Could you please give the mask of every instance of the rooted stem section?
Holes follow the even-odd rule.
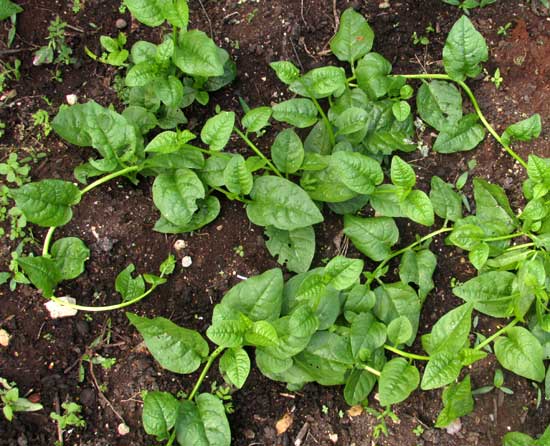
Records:
[[[471,101],[475,111],[481,121],[490,134],[491,134],[510,156],[511,156],[527,170],[527,164],[509,145],[505,143],[501,137],[487,120],[481,109],[477,100],[474,94],[468,85],[463,81],[457,81],[445,74],[409,74],[407,75],[395,75],[408,79],[436,79],[452,81],[458,84],[465,92]]]

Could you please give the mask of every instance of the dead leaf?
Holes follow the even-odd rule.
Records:
[[[280,420],[278,420],[275,426],[277,433],[277,435],[280,435],[286,432],[290,427],[293,423],[293,415],[287,412]]]
[[[355,405],[351,407],[347,412],[350,417],[354,417],[358,416],[362,414],[364,410],[362,405]]]

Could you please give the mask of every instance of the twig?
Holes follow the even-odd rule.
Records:
[[[54,406],[56,414],[60,415],[61,417],[61,411],[58,392],[56,393],[54,397]],[[58,440],[60,446],[63,446],[63,430],[62,430],[59,422],[56,423]]]
[[[309,431],[309,423],[307,422],[306,421],[298,433],[296,439],[294,443],[294,446],[301,446],[303,442],[304,438],[305,438]]]
[[[80,33],[84,33],[86,32],[82,29],[69,24],[64,25],[68,28]]]
[[[336,0],[333,0],[333,7],[334,23],[334,32],[336,33],[338,29],[339,25],[339,17],[336,4]]]
[[[126,424],[124,419],[120,414],[114,407],[101,390],[98,383],[94,373],[93,366],[92,362],[90,360],[89,365],[89,370],[93,383],[96,388],[98,393],[102,399],[109,407],[113,412],[118,419],[123,423]]]
[[[301,0],[301,6],[300,10],[301,18],[303,22],[306,26],[307,27],[308,25],[304,17],[304,0]]]
[[[198,0],[201,7],[206,17],[209,24],[210,31],[210,35],[213,40],[214,37],[212,23],[210,18],[206,10],[202,1],[203,0]]]

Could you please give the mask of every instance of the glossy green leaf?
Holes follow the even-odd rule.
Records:
[[[90,251],[84,243],[83,241],[75,237],[66,237],[56,241],[52,246],[50,251],[63,280],[69,280],[77,278],[84,270],[84,266],[90,255]]]
[[[26,184],[17,189],[10,189],[9,193],[15,201],[17,206],[24,214],[27,220],[38,225],[46,227],[53,226],[63,226],[71,220],[72,216],[72,211],[71,207],[79,203],[81,198],[80,190],[76,186],[70,182],[56,179],[50,179]]]
[[[226,350],[220,360],[219,365],[220,371],[229,381],[229,383],[239,389],[243,387],[250,372],[250,359],[246,351],[241,348],[236,349],[230,349]]]
[[[381,406],[385,407],[406,400],[412,392],[418,387],[420,380],[420,376],[418,370],[407,362],[404,358],[395,358],[386,363],[382,370],[379,380],[379,399]]]
[[[346,75],[344,69],[340,67],[328,66],[318,68],[314,68],[290,84],[289,89],[293,92],[302,96],[319,99],[343,92],[346,87]]]
[[[452,153],[472,150],[485,138],[485,129],[478,123],[478,118],[476,114],[468,114],[455,123],[451,123],[444,127],[438,136],[433,146],[433,150],[440,153]]]
[[[416,176],[414,171],[412,167],[398,156],[394,156],[392,157],[390,174],[392,183],[396,186],[403,188],[404,190],[408,190],[412,188],[416,183]]]
[[[331,157],[330,161],[336,173],[339,177],[341,182],[347,187],[355,192],[362,194],[369,194],[373,192],[376,186],[382,183],[384,176],[379,163],[374,159],[356,152],[342,152],[335,152]]]
[[[316,123],[318,118],[318,112],[313,102],[309,99],[301,98],[292,99],[273,105],[273,118],[278,121],[284,122],[299,128],[304,128],[309,127]]]
[[[391,248],[397,241],[399,237],[399,231],[393,219],[388,217],[363,218],[347,215],[344,218],[344,234],[348,236],[356,248],[371,259],[377,261],[381,261],[387,258],[391,253]]]
[[[404,215],[413,221],[421,224],[425,226],[432,226],[434,223],[434,212],[432,204],[428,196],[423,191],[417,190],[412,190],[401,203],[401,208]]]
[[[17,260],[18,267],[19,265],[32,284],[42,291],[45,297],[51,297],[57,284],[62,280],[62,274],[54,260],[46,257],[19,257]]]
[[[541,344],[533,334],[523,327],[512,327],[506,331],[506,335],[498,338],[495,342],[495,355],[502,366],[516,374],[538,382],[543,382],[545,375],[545,369],[543,361],[543,350]]]
[[[235,121],[235,113],[223,111],[208,119],[202,129],[200,134],[202,142],[208,145],[211,150],[218,151],[223,150],[229,141],[231,134],[232,134]]]
[[[125,0],[124,4],[125,4],[136,19],[147,26],[154,27],[161,25],[165,21],[164,8],[172,1],[168,0]]]
[[[457,353],[453,353],[448,351],[441,351],[430,355],[430,359],[427,364],[422,378],[421,387],[424,390],[429,390],[442,387],[455,381],[458,377],[462,368],[462,363]]]
[[[148,391],[143,398],[143,404],[142,421],[145,432],[156,437],[160,440],[167,440],[170,435],[170,430],[175,426],[179,403],[177,399],[171,394],[167,392],[153,391]]]
[[[270,67],[274,70],[278,78],[285,84],[289,85],[300,77],[300,71],[292,62],[286,61],[278,61],[270,63]]]
[[[181,34],[173,56],[173,61],[175,65],[188,75],[206,77],[222,76],[224,73],[224,61],[218,47],[203,31],[193,30]]]
[[[453,288],[453,293],[467,302],[473,303],[476,310],[487,315],[495,317],[507,317],[511,316],[513,308],[515,274],[505,271],[489,271],[471,279],[459,286]]]
[[[219,215],[221,208],[220,202],[217,197],[210,195],[206,199],[197,201],[198,209],[193,215],[188,223],[181,225],[177,225],[171,222],[162,216],[160,218],[154,226],[154,230],[158,232],[176,234],[194,231],[203,227],[210,223]]]
[[[484,38],[475,28],[472,23],[466,16],[462,16],[453,26],[447,38],[443,51],[443,64],[448,75],[455,81],[463,81],[468,77],[473,78],[477,76],[481,73],[482,68],[480,64],[488,60],[488,48]]]
[[[247,168],[245,160],[241,155],[238,154],[230,159],[224,170],[224,182],[230,192],[240,195],[248,195],[252,189],[253,183],[253,178],[252,174]]]
[[[440,131],[459,121],[462,117],[462,97],[457,87],[450,82],[437,80],[428,82],[424,82],[418,90],[416,101],[418,112],[421,118],[431,126]]]
[[[397,101],[399,102],[394,102],[392,106],[392,112],[395,118],[400,122],[405,121],[409,116],[411,112],[411,110],[409,104],[405,101]]]
[[[349,288],[358,282],[363,271],[364,263],[362,259],[352,259],[341,256],[337,256],[332,259],[329,262],[325,267],[324,272],[324,280],[330,285],[339,290],[343,290]]]
[[[158,175],[153,184],[153,200],[156,206],[164,217],[175,225],[183,225],[189,222],[195,212],[198,208],[197,200],[201,199],[205,197],[205,190],[203,184],[195,173],[189,169],[183,168],[172,172]]]
[[[145,283],[142,275],[138,275],[136,278],[132,277],[132,273],[136,270],[134,264],[130,264],[117,275],[115,282],[115,288],[118,293],[120,293],[124,302],[132,300],[142,295],[145,291]]]
[[[143,337],[146,345],[153,356],[160,364],[164,368],[175,373],[187,374],[193,372],[198,369],[203,360],[208,356],[209,352],[208,344],[198,332],[181,327],[166,319],[161,317],[151,319],[138,316],[132,313],[126,313],[127,317]]]
[[[297,172],[300,168],[304,160],[304,148],[300,138],[293,129],[286,129],[278,133],[271,147],[271,157],[276,166],[281,172],[291,174]]]
[[[415,283],[418,287],[418,295],[423,302],[428,294],[434,287],[434,283],[432,279],[437,263],[437,257],[428,249],[424,249],[419,251],[407,251],[402,255],[401,262],[399,266],[399,277],[404,284]]]
[[[409,340],[413,334],[413,328],[409,320],[404,316],[400,316],[390,322],[387,328],[387,336],[390,342],[391,342],[395,345],[403,344]]]
[[[468,257],[473,266],[479,271],[484,266],[488,259],[490,254],[490,246],[486,243],[480,243],[473,246],[469,253],[468,252]]]
[[[442,428],[447,426],[457,419],[470,413],[474,410],[474,401],[471,390],[471,385],[470,376],[468,375],[463,381],[452,385],[443,392],[442,398],[444,406],[436,421],[435,427]]]
[[[245,335],[252,324],[245,318],[241,317],[237,320],[223,320],[215,321],[212,325],[208,327],[206,334],[209,339],[217,345],[226,348],[235,348],[243,346],[245,342]]]
[[[23,10],[20,6],[16,4],[9,0],[1,0],[0,3],[0,21],[6,19],[15,14],[22,12]]]
[[[362,57],[370,51],[372,47],[374,39],[374,34],[366,19],[352,8],[347,8],[341,16],[339,26],[337,32],[330,41],[330,47],[335,56],[340,60],[352,63]]]
[[[378,53],[369,53],[359,61],[356,70],[357,82],[360,88],[368,94],[369,98],[374,100],[385,96],[388,92],[391,82],[389,75],[392,69],[391,63]]]
[[[270,322],[263,320],[254,322],[252,326],[245,334],[245,339],[246,343],[258,347],[266,347],[275,346],[278,342],[278,336],[277,332],[273,326]]]
[[[440,318],[433,327],[427,343],[423,338],[423,345],[425,349],[430,355],[443,352],[455,353],[462,349],[467,342],[471,327],[471,319],[473,307],[473,303],[466,303],[450,311]]]
[[[502,135],[502,139],[508,146],[513,140],[528,141],[539,137],[542,130],[541,118],[539,114],[535,114],[528,118],[513,124],[508,127],[507,128]]]
[[[474,188],[474,196],[476,204],[476,214],[478,218],[484,221],[497,221],[510,230],[517,225],[517,219],[514,212],[511,208],[506,194],[503,188],[499,185],[493,184],[479,178],[475,178],[473,182]]]
[[[246,113],[242,119],[242,126],[249,132],[258,132],[260,131],[269,125],[269,120],[271,116],[272,112],[271,108],[267,106],[262,106],[250,110]]]
[[[530,154],[528,160],[528,170],[527,168],[529,178],[535,182],[544,184],[549,182],[550,176],[550,158],[542,158],[532,154]]]
[[[365,360],[371,356],[375,350],[383,346],[386,341],[386,328],[384,324],[376,320],[371,312],[360,312],[353,320],[350,331],[350,344],[353,357],[357,360]]]
[[[180,446],[229,446],[231,442],[231,436],[230,427],[225,413],[225,409],[222,401],[215,396],[207,393],[202,393],[196,397],[194,402],[185,400],[180,403],[179,409],[176,422],[176,438]]]
[[[432,203],[435,214],[445,220],[455,221],[462,218],[462,200],[460,196],[449,183],[444,182],[441,178],[434,176],[431,180],[431,188],[429,196]]]
[[[272,226],[284,230],[292,230],[309,226],[323,221],[323,216],[306,192],[295,184],[285,179],[273,176],[264,176],[256,179],[251,194],[252,201],[247,204],[246,211],[249,219],[255,224],[261,226]]]
[[[338,135],[348,135],[366,129],[369,117],[367,111],[362,108],[352,106],[348,108],[336,117],[334,124],[338,129]]]
[[[266,246],[270,254],[275,257],[276,255],[279,264],[286,265],[287,269],[292,272],[301,273],[308,271],[315,253],[315,233],[312,227],[310,226],[289,231],[278,229],[272,226],[266,226],[265,233],[268,238],[266,242]]]
[[[347,378],[344,390],[344,397],[347,404],[351,406],[362,403],[366,400],[376,384],[376,377],[372,374],[364,370],[353,369]]]

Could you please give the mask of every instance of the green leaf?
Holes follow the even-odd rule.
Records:
[[[343,256],[337,256],[329,261],[324,270],[324,280],[330,285],[339,290],[343,290],[349,288],[358,282],[363,269],[364,263],[362,259],[350,259]]]
[[[420,381],[420,376],[417,368],[411,365],[403,358],[395,358],[386,363],[379,378],[379,399],[380,405],[386,407],[404,401],[417,388]]]
[[[281,172],[291,174],[297,172],[300,168],[304,160],[304,148],[301,140],[294,130],[290,129],[285,129],[277,135],[271,147],[271,157],[276,166]]]
[[[502,135],[503,144],[509,145],[513,140],[528,141],[539,137],[542,130],[541,118],[539,114],[535,114],[530,117],[509,126]]]
[[[369,118],[367,111],[361,108],[352,106],[345,110],[336,117],[334,124],[338,129],[337,135],[348,135],[365,129]]]
[[[375,294],[370,290],[368,286],[356,284],[348,294],[344,304],[344,315],[347,320],[351,322],[361,313],[365,313],[371,310],[375,306],[376,298]]]
[[[208,328],[206,333],[208,338],[213,342],[219,346],[227,348],[234,348],[244,346],[245,338],[245,334],[249,329],[251,325],[250,321],[241,316],[238,320],[220,320],[215,322]]]
[[[145,283],[142,275],[139,275],[133,279],[132,274],[135,270],[135,266],[133,264],[129,264],[126,268],[117,275],[115,282],[115,290],[120,293],[124,302],[132,300],[142,295],[145,291]]]
[[[240,195],[248,195],[252,189],[253,183],[253,177],[251,172],[247,168],[245,159],[239,154],[230,159],[224,170],[224,182],[230,192]]]
[[[472,264],[478,271],[482,269],[489,257],[490,251],[490,246],[486,243],[480,243],[473,246],[468,255],[469,259]]]
[[[166,78],[159,78],[155,80],[156,84],[158,98],[165,104],[169,107],[179,107],[183,101],[184,95],[184,88],[182,82],[174,76],[169,76]]]
[[[300,71],[292,62],[286,61],[278,61],[270,63],[270,67],[274,70],[278,78],[285,84],[289,85],[300,77]]]
[[[357,360],[365,360],[372,356],[375,350],[383,346],[386,341],[386,328],[384,324],[376,320],[372,313],[368,312],[361,312],[353,320],[350,331],[350,344],[353,358]]]
[[[180,34],[178,44],[175,49],[173,60],[174,64],[185,73],[192,76],[210,77],[221,76],[224,74],[224,61],[218,47],[204,32],[196,30],[191,30]]]
[[[344,69],[340,67],[328,66],[313,69],[294,81],[289,87],[291,91],[305,97],[311,97],[319,99],[340,93],[346,88],[346,77]]]
[[[271,116],[272,112],[271,108],[267,106],[262,106],[249,110],[242,119],[242,126],[249,132],[259,132],[264,128],[269,125],[269,120]]]
[[[409,116],[411,112],[411,110],[409,104],[405,101],[397,101],[399,102],[394,102],[392,106],[392,112],[395,118],[400,122],[405,121]]]
[[[518,432],[509,432],[504,435],[503,440],[503,446],[530,446],[537,445],[536,441],[530,436],[524,433]]]
[[[453,353],[448,351],[440,351],[431,355],[427,364],[422,378],[421,387],[424,390],[429,390],[441,387],[455,381],[458,377],[462,368],[462,363],[457,353]]]
[[[337,33],[333,37],[330,42],[330,47],[335,56],[340,60],[352,63],[362,57],[370,51],[372,47],[374,39],[374,34],[366,19],[352,8],[348,8],[340,17],[340,22]]]
[[[197,396],[194,402],[186,400],[180,403],[176,424],[176,434],[177,442],[182,446],[192,445],[195,446],[230,446],[231,440],[231,434],[223,403],[220,399],[213,395],[204,393]]]
[[[416,183],[416,176],[414,171],[412,167],[398,156],[394,156],[392,157],[390,174],[391,178],[391,182],[396,186],[400,187],[405,190],[410,190]]]
[[[447,38],[443,51],[443,64],[448,75],[455,81],[463,81],[467,77],[474,78],[480,74],[482,69],[480,63],[488,60],[488,48],[484,38],[475,28],[471,22],[466,16],[462,16],[453,26]]]
[[[344,397],[347,404],[351,406],[364,402],[368,397],[376,383],[376,377],[372,374],[364,370],[353,369],[347,378],[344,390]]]
[[[164,6],[163,11],[167,20],[172,26],[183,29],[187,28],[189,20],[189,8],[186,0],[173,0]]]
[[[404,284],[414,283],[419,286],[418,294],[422,302],[434,287],[432,277],[437,264],[437,257],[428,249],[417,251],[407,251],[403,254],[399,268],[399,277]]]
[[[62,275],[54,260],[46,257],[18,257],[17,263],[31,282],[35,286],[42,291],[45,297],[51,297],[57,284],[62,280]]]
[[[348,188],[340,181],[339,174],[339,167],[337,161],[328,156],[320,159],[329,161],[329,165],[325,168],[321,170],[312,170],[304,172],[299,183],[313,200],[328,202],[340,202],[347,201],[357,196],[357,193]],[[307,157],[303,164],[307,164]]]
[[[90,251],[89,250],[82,240],[75,237],[67,237],[58,240],[53,244],[50,251],[56,265],[61,274],[62,280],[69,280],[77,278],[84,270],[84,266],[90,255]]]
[[[209,146],[210,150],[219,151],[223,150],[227,144],[233,131],[235,120],[235,112],[230,112],[222,111],[215,116],[208,119],[202,129],[200,135],[202,142]]]
[[[67,181],[52,179],[51,179],[26,184],[17,189],[10,189],[9,193],[15,201],[18,208],[21,209],[28,221],[44,227],[55,226],[63,226],[71,220],[72,216],[72,212],[71,207],[79,203],[81,198],[80,190],[73,184]]]
[[[225,351],[219,362],[220,371],[229,381],[229,383],[239,389],[243,387],[250,372],[250,359],[246,351],[240,347],[236,349],[229,349]]]
[[[413,334],[413,328],[409,320],[405,316],[401,316],[392,320],[387,328],[387,336],[390,341],[395,345],[403,344],[409,340]]]
[[[23,10],[21,7],[9,0],[0,0],[0,21],[6,19],[15,14],[22,12]]]
[[[309,127],[316,123],[318,118],[317,116],[318,112],[313,102],[309,99],[301,98],[292,99],[273,105],[273,118],[278,121],[284,122],[299,128],[304,128]]]
[[[176,234],[194,231],[203,227],[210,223],[219,215],[221,207],[218,198],[210,194],[205,200],[197,200],[198,210],[193,215],[191,219],[188,223],[181,225],[177,225],[171,222],[162,216],[160,218],[154,226],[154,230],[159,232],[166,233]]]
[[[471,385],[470,376],[468,375],[462,382],[453,384],[443,392],[442,398],[444,406],[436,421],[435,427],[442,428],[447,426],[457,419],[470,413],[474,410],[474,402],[471,390]]]
[[[392,67],[389,61],[379,54],[377,53],[369,53],[359,61],[356,70],[357,82],[359,87],[368,94],[369,98],[375,100],[384,96],[388,93],[391,81],[388,75],[391,73]]]
[[[179,403],[177,399],[171,394],[167,392],[153,391],[148,391],[143,398],[143,404],[142,421],[144,429],[147,434],[155,436],[160,441],[169,439],[170,434],[170,430],[175,426]]]
[[[473,307],[473,303],[466,303],[450,311],[443,316],[435,323],[429,336],[429,340],[428,344],[423,337],[423,344],[424,348],[430,355],[442,352],[456,353],[464,347],[468,340],[471,326],[471,318]]]
[[[253,200],[247,204],[246,211],[249,219],[255,224],[261,226],[273,226],[279,229],[292,231],[299,228],[303,228],[323,221],[323,216],[304,190],[295,184],[285,179],[272,176],[264,176],[256,179],[250,195]]]
[[[355,192],[368,195],[372,193],[377,185],[382,183],[384,176],[379,163],[374,159],[356,152],[346,152],[343,151],[334,153],[329,160],[341,182],[347,187]]]
[[[297,273],[302,273],[308,271],[315,253],[315,233],[312,226],[296,229],[291,231],[281,230],[271,226],[267,226],[265,230],[265,235],[270,239],[266,241],[266,246],[269,252],[273,257],[277,256],[278,263],[282,265],[286,264],[287,270]]]
[[[430,82],[424,82],[418,90],[416,101],[418,112],[422,120],[439,131],[449,127],[453,124],[459,121],[462,117],[462,97],[457,87],[451,83],[445,81],[435,80]]]
[[[452,153],[472,150],[485,138],[485,132],[484,127],[477,123],[478,119],[477,114],[468,114],[460,119],[457,123],[453,122],[444,127],[438,136],[433,146],[433,150],[440,153]]]
[[[507,317],[512,316],[514,296],[514,283],[516,275],[506,271],[489,271],[469,280],[460,286],[453,288],[453,293],[467,302],[473,303],[475,309],[480,312],[495,317]]]
[[[167,4],[172,3],[170,0],[124,0],[124,3],[128,8],[132,14],[137,20],[146,25],[152,27],[156,27],[162,24],[165,20],[164,10]]]
[[[278,318],[281,310],[283,286],[283,277],[280,269],[274,268],[244,281],[231,288],[225,295],[221,301],[221,305],[227,306],[236,311],[244,314],[253,321],[258,321],[263,320],[272,321]]]
[[[160,317],[151,319],[138,316],[132,313],[126,313],[127,317],[143,337],[146,345],[153,356],[160,364],[164,368],[175,373],[187,374],[193,372],[198,369],[203,360],[208,356],[209,352],[208,344],[198,332],[181,327],[164,318]]]
[[[456,221],[462,218],[462,200],[460,196],[449,183],[444,182],[441,178],[434,176],[431,180],[431,188],[429,196],[433,206],[435,214],[444,220]]]
[[[278,342],[278,336],[277,332],[271,323],[265,320],[255,321],[252,326],[245,334],[245,339],[246,343],[258,347],[266,347],[275,346]]]
[[[517,219],[514,212],[511,208],[505,192],[500,186],[488,182],[479,178],[475,178],[473,182],[474,190],[474,196],[476,204],[476,214],[478,218],[484,221],[497,221],[510,230],[517,225]]]
[[[516,374],[541,383],[545,377],[545,369],[543,361],[543,349],[537,338],[533,334],[523,327],[513,327],[506,330],[506,336],[497,338],[494,347],[496,357],[502,366]]]
[[[535,155],[530,154],[528,158],[528,173],[529,179],[533,180],[534,182],[544,184],[549,183],[550,175],[550,158],[541,158]]]
[[[174,224],[180,226],[189,223],[198,207],[197,200],[201,199],[205,197],[205,190],[203,185],[199,178],[192,170],[186,168],[182,168],[168,173],[164,173],[157,176],[153,184],[153,200],[156,206],[164,217]]]
[[[423,191],[417,190],[412,190],[401,203],[401,208],[404,215],[410,219],[425,226],[432,226],[434,223],[434,212],[432,204],[428,196]]]
[[[356,248],[371,259],[377,261],[381,261],[387,258],[391,253],[391,248],[397,241],[399,237],[399,231],[393,219],[388,217],[363,218],[350,215],[344,215],[344,234],[349,237]]]

